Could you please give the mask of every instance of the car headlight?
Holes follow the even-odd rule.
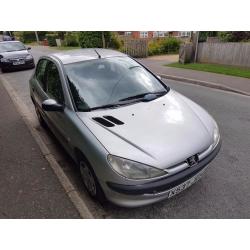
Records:
[[[1,58],[1,62],[9,62],[9,59],[7,58]]]
[[[27,55],[26,58],[26,60],[30,60],[33,59],[32,55]]]
[[[213,147],[215,147],[216,146],[218,142],[220,137],[219,130],[219,129],[217,125],[216,124],[213,132]]]
[[[132,179],[145,179],[157,177],[165,175],[167,175],[167,172],[163,170],[152,167],[144,164],[126,159],[119,157],[111,155],[108,155],[108,161],[113,169],[119,174],[127,178]]]

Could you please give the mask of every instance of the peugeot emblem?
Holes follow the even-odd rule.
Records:
[[[194,155],[188,158],[187,161],[188,165],[191,167],[197,164],[198,162],[198,155],[196,155],[198,154]]]

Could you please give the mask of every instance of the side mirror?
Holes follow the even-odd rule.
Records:
[[[162,79],[160,75],[156,75],[159,80],[163,80]]]
[[[57,111],[62,112],[64,109],[63,105],[59,104],[53,99],[49,99],[45,100],[42,104],[42,109],[45,111]]]
[[[27,50],[31,50],[31,47],[27,47]]]

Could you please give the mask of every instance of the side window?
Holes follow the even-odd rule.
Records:
[[[36,78],[39,82],[44,91],[46,90],[45,81],[45,70],[47,62],[47,60],[43,59],[39,61],[36,69]]]
[[[53,62],[49,61],[46,68],[46,81],[47,91],[46,91],[49,96],[57,101],[58,103],[63,104],[64,100],[63,92],[62,88],[61,83],[59,72],[56,66]]]

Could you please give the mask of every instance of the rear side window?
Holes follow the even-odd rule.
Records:
[[[47,60],[43,59],[39,61],[37,66],[36,73],[36,77],[44,91],[46,90],[45,79],[45,71],[47,63]]]

